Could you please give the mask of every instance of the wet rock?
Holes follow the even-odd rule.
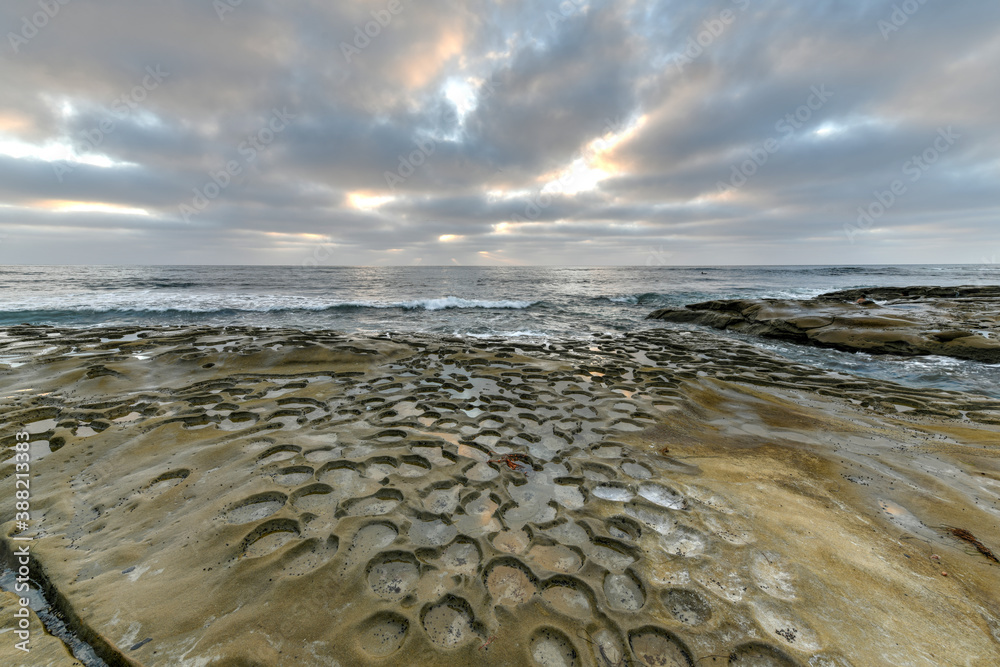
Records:
[[[847,351],[908,356],[939,355],[991,363],[1000,363],[1000,287],[965,287],[921,287],[864,289],[833,292],[808,300],[723,300],[691,304],[682,309],[661,309],[649,314],[648,319],[694,324]]]

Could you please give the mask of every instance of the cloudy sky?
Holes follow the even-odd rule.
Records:
[[[995,0],[664,0],[657,2],[582,0],[364,0],[4,0],[0,19],[0,263],[355,264],[550,264],[979,263],[1000,260],[1000,6]]]

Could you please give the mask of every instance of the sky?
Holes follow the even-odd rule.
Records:
[[[617,1],[583,0],[364,0],[4,0],[0,10],[0,264],[583,265],[994,263],[1000,259],[1000,6],[996,0],[712,0]]]

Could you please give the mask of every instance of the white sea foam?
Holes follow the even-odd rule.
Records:
[[[388,309],[395,308],[432,311],[451,309],[526,309],[539,302],[518,300],[480,300],[449,296],[402,301],[357,300],[339,300],[297,295],[241,294],[166,294],[147,291],[121,292],[108,293],[65,294],[48,296],[39,295],[31,299],[9,300],[2,305],[5,312],[51,311],[104,313],[118,311],[210,313],[219,311],[272,312],[295,310],[320,311],[341,308],[365,308]]]

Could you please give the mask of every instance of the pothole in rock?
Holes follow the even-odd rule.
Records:
[[[526,567],[517,560],[510,558],[499,558],[488,566],[485,578],[486,587],[495,602],[507,606],[515,606],[526,601],[534,595],[537,590],[536,579]]]
[[[553,572],[568,573],[577,572],[581,567],[583,562],[581,556],[571,548],[561,545],[544,546],[536,545],[528,551],[527,558],[536,566]]]
[[[473,624],[474,616],[470,605],[463,599],[449,594],[441,601],[433,605],[426,607],[422,615],[422,624],[432,642],[438,646],[447,649],[455,648],[465,642],[474,635]]]
[[[276,483],[285,486],[296,486],[305,482],[312,478],[314,472],[312,468],[307,466],[291,466],[278,470],[274,475],[274,479]]]
[[[578,654],[571,640],[563,633],[555,628],[544,627],[537,630],[532,634],[530,642],[530,653],[535,664],[541,667],[574,667],[581,664]]]
[[[320,512],[332,508],[336,501],[331,496],[333,489],[329,485],[318,483],[301,488],[297,490],[292,494],[291,499],[292,504],[297,508],[304,511],[315,512]]]
[[[155,497],[167,491],[183,482],[190,474],[190,471],[186,469],[179,469],[164,473],[153,479],[149,484],[145,491],[150,495]]]
[[[495,548],[500,551],[513,554],[519,554],[523,552],[528,545],[530,540],[527,534],[522,530],[507,530],[499,533],[494,537],[492,543]]]
[[[446,548],[442,554],[440,560],[441,566],[450,571],[461,574],[474,575],[478,569],[481,558],[480,551],[476,544],[470,541],[457,541]]]
[[[343,503],[345,513],[349,516],[377,516],[390,513],[399,505],[403,498],[402,493],[394,489],[384,489],[367,498],[353,499]]]
[[[797,663],[785,653],[776,648],[762,643],[753,642],[739,646],[731,652],[728,663],[729,667],[798,667]]]
[[[246,558],[258,558],[272,553],[298,537],[300,530],[297,522],[290,519],[272,519],[259,525],[244,538],[241,547],[242,556]]]
[[[657,505],[670,509],[681,510],[686,508],[684,498],[671,488],[661,485],[653,483],[647,483],[640,486],[639,491],[639,495],[649,501]]]
[[[267,518],[282,508],[287,498],[286,494],[274,492],[254,495],[231,505],[225,513],[226,522],[233,524],[242,524]]]
[[[370,618],[363,625],[358,637],[358,641],[362,649],[367,653],[378,658],[386,657],[398,651],[404,642],[409,628],[409,622],[405,617],[389,612],[382,612]]]
[[[259,464],[266,465],[275,463],[293,458],[301,452],[301,448],[296,446],[288,445],[280,445],[270,448],[262,453],[258,459]]]
[[[699,594],[690,590],[678,588],[666,590],[662,595],[662,601],[668,612],[679,622],[692,626],[700,625],[711,619],[712,609],[708,602]]]
[[[340,454],[340,450],[329,448],[324,448],[310,451],[305,454],[304,458],[311,463],[324,463],[336,459]]]
[[[542,598],[556,611],[575,619],[582,619],[588,617],[592,612],[592,607],[587,595],[582,591],[584,584],[567,578],[550,581],[541,593]]]
[[[386,522],[380,522],[367,525],[358,530],[353,539],[349,552],[350,560],[356,563],[365,560],[394,542],[398,535],[398,531],[395,526]]]
[[[607,484],[603,484],[593,488],[592,495],[605,500],[621,502],[626,502],[630,500],[634,497],[634,493],[624,485]]]
[[[694,667],[694,662],[690,652],[680,639],[665,629],[653,626],[647,626],[633,630],[629,634],[629,643],[638,663],[652,667]]]
[[[380,598],[391,601],[398,601],[410,594],[415,589],[419,579],[419,568],[416,558],[408,552],[398,551],[381,553],[370,562],[367,568],[367,579],[372,592]]]
[[[634,574],[628,572],[624,574],[609,574],[605,576],[603,589],[610,608],[620,611],[635,612],[642,608],[645,603],[645,596],[641,582]]]
[[[642,465],[634,462],[624,462],[621,466],[622,470],[629,476],[635,479],[645,480],[652,477],[652,473],[649,469]]]
[[[458,530],[454,525],[446,524],[443,520],[437,519],[430,521],[414,521],[409,532],[409,538],[412,544],[416,546],[438,546],[446,544],[456,537]]]
[[[333,534],[327,539],[311,538],[291,550],[282,564],[283,570],[288,574],[294,576],[302,576],[322,566],[336,555],[340,540]]]
[[[705,540],[701,533],[687,526],[680,525],[676,530],[660,538],[661,545],[666,553],[684,557],[694,557],[700,555],[704,552],[706,547]]]

